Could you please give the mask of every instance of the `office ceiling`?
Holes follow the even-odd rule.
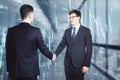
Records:
[[[19,12],[19,9],[22,4],[28,4],[32,5],[35,9],[35,20],[39,23],[46,28],[52,28],[54,32],[55,30],[56,32],[57,28],[62,29],[68,28],[67,27],[69,24],[68,14],[71,9],[79,9],[79,8],[84,0],[2,0],[1,3],[1,4],[8,5],[9,3],[9,8],[14,11]]]

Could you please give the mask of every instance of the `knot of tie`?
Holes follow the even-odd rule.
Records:
[[[74,30],[77,28],[73,27],[73,31]]]

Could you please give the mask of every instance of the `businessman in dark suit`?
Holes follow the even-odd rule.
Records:
[[[33,27],[31,24],[33,20],[34,16],[33,7],[31,5],[25,4],[26,5],[22,5],[20,9],[21,19],[22,17],[22,22],[19,24],[8,29],[6,40],[6,59],[7,71],[9,74],[10,80],[37,80],[37,75],[39,75],[39,68],[38,53],[37,55],[38,49],[44,54],[42,55],[44,55],[48,58],[52,60],[56,59],[55,58],[54,56],[49,50],[44,43],[42,35],[40,29],[38,28]]]
[[[64,63],[65,70],[66,80],[84,80],[84,75],[88,70],[90,66],[91,57],[92,53],[92,40],[91,36],[90,29],[87,28],[81,25],[80,21],[81,17],[81,12],[76,10],[73,10],[69,12],[69,16],[71,25],[71,27],[66,30],[65,31],[64,35],[60,43],[55,52],[55,53],[57,57],[66,46],[66,51]]]

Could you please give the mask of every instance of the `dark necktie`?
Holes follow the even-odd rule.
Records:
[[[73,29],[72,39],[76,38],[75,37],[76,28],[75,27],[71,29]]]

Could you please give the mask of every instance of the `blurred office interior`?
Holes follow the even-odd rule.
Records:
[[[10,27],[19,23],[20,23],[21,20],[19,12],[19,9],[22,4],[29,4],[33,6],[35,10],[35,19],[33,23],[33,25],[40,28],[41,30],[46,44],[53,53],[62,38],[65,29],[69,28],[69,16],[68,14],[70,10],[75,9],[80,10],[82,14],[81,20],[81,24],[91,29],[93,44],[93,53],[91,62],[91,66],[88,73],[86,73],[85,78],[85,80],[120,80],[120,0],[0,0],[0,80],[7,80],[7,76],[5,58],[5,41],[7,30]],[[52,62],[45,57],[41,54],[37,55],[39,56],[40,70],[41,74],[38,78],[38,80],[65,80],[64,67],[63,63],[64,61],[64,56],[65,50],[64,50],[57,59],[56,62]]]

